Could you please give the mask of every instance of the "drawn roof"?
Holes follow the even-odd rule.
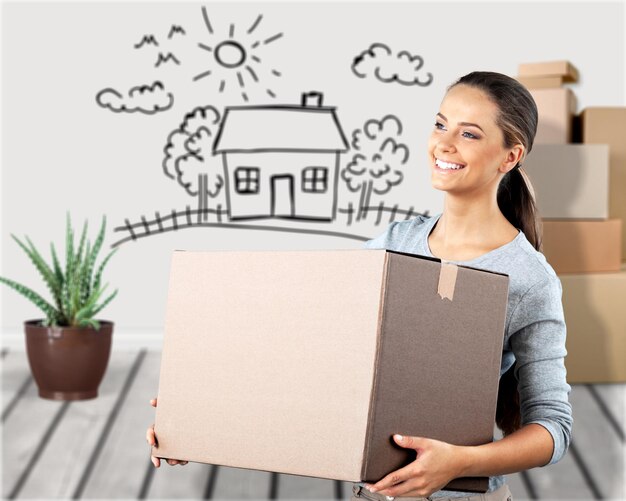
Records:
[[[332,107],[288,106],[245,106],[227,108],[214,145],[214,153],[264,151],[320,151],[335,152],[348,150],[348,144]]]

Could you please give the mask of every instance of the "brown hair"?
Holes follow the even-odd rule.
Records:
[[[513,226],[522,230],[528,240],[538,251],[542,251],[542,226],[535,202],[535,194],[528,176],[521,169],[521,163],[532,148],[537,128],[538,114],[536,103],[527,89],[515,79],[499,73],[491,72],[472,72],[462,77],[449,87],[461,84],[482,90],[498,108],[499,112],[496,121],[504,136],[504,147],[509,148],[521,143],[526,149],[520,162],[502,178],[497,193],[497,202],[501,212]],[[496,423],[506,436],[521,427],[521,420],[515,363],[500,379],[496,416]]]

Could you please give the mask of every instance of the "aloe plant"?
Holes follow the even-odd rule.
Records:
[[[6,284],[28,299],[41,309],[45,315],[44,325],[53,326],[71,326],[99,328],[99,322],[94,318],[118,294],[116,290],[99,303],[108,284],[102,285],[101,281],[104,268],[117,249],[110,252],[96,269],[96,259],[104,241],[106,217],[103,218],[100,230],[93,245],[87,238],[87,221],[84,224],[78,247],[75,247],[74,231],[68,213],[67,218],[66,237],[65,267],[61,267],[55,246],[51,243],[51,265],[47,263],[28,237],[25,237],[25,243],[12,234],[11,236],[24,251],[41,275],[52,296],[52,302],[48,301],[30,288],[7,278],[0,277],[0,282]]]

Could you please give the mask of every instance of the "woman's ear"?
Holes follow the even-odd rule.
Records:
[[[524,159],[525,147],[521,144],[517,144],[511,148],[508,152],[504,161],[500,168],[500,171],[506,174],[511,170],[519,163]]]

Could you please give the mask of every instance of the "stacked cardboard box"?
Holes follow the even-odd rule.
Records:
[[[537,104],[539,115],[539,124],[534,144],[566,144],[572,141],[573,120],[577,107],[576,98],[571,88],[563,87],[563,83],[572,83],[578,81],[578,71],[569,61],[556,61],[554,62],[530,63],[520,64],[518,68],[518,75],[517,79],[527,87]]]
[[[583,145],[604,144],[609,145],[609,202],[608,207],[609,217],[619,219],[626,220],[626,107],[587,107],[578,115],[580,127],[580,137],[575,139],[581,141]],[[626,231],[622,236],[622,249],[621,260],[626,261]]]
[[[568,356],[566,362],[570,383],[605,382],[626,382],[626,309],[619,306],[617,298],[626,296],[626,270],[621,262],[626,260],[626,246],[624,242],[623,222],[626,213],[626,108],[588,108],[578,115],[575,109],[575,97],[570,89],[562,88],[563,84],[578,81],[578,70],[568,61],[520,64],[518,80],[528,88],[536,101],[539,112],[539,123],[536,142],[524,165],[535,190],[538,209],[543,221],[543,254],[560,277],[563,288],[563,301],[568,333]]]

